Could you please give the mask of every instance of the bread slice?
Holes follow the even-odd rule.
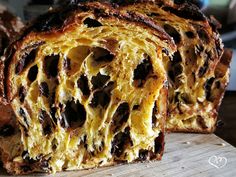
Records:
[[[121,4],[120,9],[125,13],[129,14],[135,12],[153,19],[158,24],[163,27],[166,32],[171,36],[172,36],[177,46],[177,50],[173,58],[170,58],[165,61],[166,65],[165,67],[168,72],[169,88],[169,102],[168,111],[169,115],[167,119],[167,131],[194,132],[208,133],[213,132],[215,128],[220,101],[223,97],[225,89],[229,79],[229,73],[227,68],[222,71],[223,79],[218,79],[218,70],[222,64],[218,65],[223,52],[223,46],[217,30],[218,25],[212,17],[210,20],[206,18],[198,8],[192,4],[182,1],[175,1],[169,0],[165,1],[157,0],[155,2],[147,1],[148,2],[138,1],[129,5],[125,4]],[[212,86],[213,82],[217,82],[220,88],[214,88],[217,86]],[[229,68],[229,64],[224,67]],[[217,95],[213,93],[217,91]]]
[[[111,165],[123,162],[127,163],[146,160],[161,159],[164,146],[164,125],[167,109],[167,77],[162,59],[174,53],[175,47],[174,43],[170,36],[149,18],[133,14],[122,14],[107,3],[84,3],[75,5],[62,9],[51,11],[40,17],[29,27],[25,31],[23,36],[8,48],[6,59],[3,66],[5,71],[3,76],[2,83],[6,102],[10,102],[16,114],[17,121],[20,131],[21,144],[23,148],[14,154],[4,147],[5,154],[10,154],[4,162],[4,167],[12,174],[22,174],[37,171],[53,172],[67,170],[84,169]]]

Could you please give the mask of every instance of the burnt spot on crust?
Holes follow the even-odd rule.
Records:
[[[88,83],[88,79],[85,75],[81,75],[77,82],[78,89],[79,87],[84,96],[89,96],[90,95],[90,91]]]
[[[44,59],[44,69],[46,74],[48,78],[55,77],[57,76],[58,72],[58,64],[60,56],[58,55],[53,55],[49,56],[46,56]]]
[[[110,82],[102,89],[98,90],[94,92],[93,97],[89,105],[94,108],[98,108],[96,107],[101,106],[102,108],[106,108],[110,102],[111,96],[111,91],[113,90],[114,86],[114,82]]]
[[[172,37],[173,37],[174,40],[176,44],[179,44],[181,41],[181,37],[179,33],[175,28],[168,24],[166,24],[163,26],[165,31]]]
[[[127,146],[131,146],[133,145],[130,135],[130,128],[128,127],[126,127],[124,131],[125,132],[121,132],[115,135],[115,137],[113,138],[111,150],[111,154],[112,154],[117,157],[119,157],[123,154],[125,149]]]
[[[134,82],[133,82],[135,87],[142,87],[145,83],[147,79],[148,76],[152,73],[153,73],[153,69],[152,64],[150,58],[150,56],[148,56],[147,59],[142,60],[142,62],[138,65],[134,71],[134,75],[133,78]]]
[[[61,115],[61,126],[64,128],[69,128],[76,129],[74,128],[82,127],[86,120],[86,111],[83,105],[78,102],[72,101],[68,101],[64,109],[62,110]]]
[[[19,89],[18,95],[19,97],[20,102],[23,103],[25,99],[26,94],[27,94],[26,90],[24,86],[21,86]]]
[[[40,95],[46,96],[44,97],[48,98],[49,96],[49,88],[47,83],[46,82],[42,82],[39,86],[39,89]]]
[[[34,49],[29,52],[25,52],[23,56],[21,56],[21,57],[17,64],[16,63],[15,74],[20,74],[28,65],[34,61],[37,53],[37,49],[38,48]]]
[[[88,28],[95,27],[99,27],[103,25],[99,22],[100,21],[87,17],[89,18],[87,18],[82,22],[86,25],[87,25]]]
[[[211,98],[211,88],[213,83],[215,79],[213,76],[212,78],[208,79],[205,84],[204,86],[206,98],[208,101],[212,101]]]
[[[192,5],[185,3],[178,8],[176,8],[168,6],[163,7],[163,10],[167,11],[174,14],[179,17],[186,19],[188,19],[196,21],[202,21],[206,20],[205,16],[200,12],[199,8],[197,8],[197,6]]]
[[[210,38],[206,31],[204,29],[201,29],[197,30],[197,33],[199,37],[204,43],[208,44],[210,42]]]
[[[32,83],[37,77],[38,71],[38,67],[39,66],[35,65],[31,67],[28,73],[28,78]]]
[[[94,61],[99,62],[111,62],[114,58],[115,56],[108,50],[103,48],[97,47],[96,47],[92,49],[94,55],[93,56]]]
[[[56,10],[48,11],[48,13],[41,15],[35,20],[34,21],[34,22],[28,29],[24,31],[24,36],[32,31],[45,32],[49,31],[53,29],[58,29],[62,27],[66,20],[68,18],[75,8],[76,7],[72,7],[64,6],[62,9],[61,7],[59,12],[59,10]]]
[[[107,82],[110,78],[110,76],[104,75],[103,75],[99,72],[97,75],[92,77],[91,82],[93,86],[93,90],[100,88],[102,88]]]
[[[43,110],[40,110],[39,117],[39,121],[42,126],[43,131],[44,135],[50,135],[53,131],[53,124],[49,115],[48,113],[47,115],[47,112]]]
[[[118,128],[119,130],[123,124],[128,120],[130,112],[129,108],[129,104],[126,102],[122,103],[118,106],[118,107],[115,113],[112,118],[111,128],[112,132],[117,132]]]
[[[10,136],[14,134],[15,130],[13,126],[9,124],[7,124],[3,125],[0,129],[0,136],[5,137],[6,137]]]

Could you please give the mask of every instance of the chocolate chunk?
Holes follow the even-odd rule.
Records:
[[[207,33],[204,29],[201,29],[197,30],[197,33],[199,37],[204,43],[208,44],[210,41],[210,39]]]
[[[134,86],[137,87],[142,87],[144,85],[149,74],[153,73],[153,69],[151,61],[149,55],[146,60],[145,58],[139,65],[138,65],[134,71],[134,76],[133,78],[134,82]]]
[[[164,30],[172,37],[173,37],[174,40],[176,44],[180,43],[181,41],[181,37],[178,31],[173,27],[171,25],[165,24],[164,26]]]
[[[134,105],[133,108],[133,110],[138,110],[140,106],[141,105]]]
[[[139,152],[139,160],[143,161],[147,160],[147,159],[149,155],[149,151],[147,150],[141,149]]]
[[[162,153],[163,149],[164,134],[161,132],[160,132],[158,137],[156,138],[154,142],[155,146],[154,150],[155,154],[159,154]]]
[[[195,37],[194,33],[192,31],[189,31],[185,32],[185,33],[187,37],[192,39],[193,38]]]
[[[69,127],[74,129],[80,127],[82,127],[86,120],[86,111],[83,105],[78,102],[72,101],[69,102],[68,101],[64,109],[61,113],[61,118],[62,118],[61,122],[61,126],[65,128],[69,128]]]
[[[0,136],[7,137],[13,135],[15,131],[12,125],[6,124],[7,125],[3,125],[0,129]]]
[[[46,82],[42,82],[39,86],[40,95],[42,95],[46,97],[47,99],[49,96],[49,88],[47,83]]]
[[[208,58],[207,58],[204,63],[204,65],[200,67],[198,74],[199,77],[203,77],[204,75],[207,71],[209,66],[209,62]]]
[[[110,78],[110,76],[104,75],[103,75],[99,72],[97,75],[92,77],[91,81],[93,85],[93,90],[97,89],[98,88],[102,88],[107,82]]]
[[[197,45],[195,49],[195,54],[198,55],[204,51],[204,47],[201,45]]]
[[[27,93],[25,87],[21,86],[19,89],[19,92],[18,93],[20,102],[23,103],[25,99],[25,97]]]
[[[111,62],[114,58],[115,56],[106,49],[98,47],[94,48],[93,47],[93,52],[94,54],[93,59],[97,62]]]
[[[39,66],[35,65],[31,67],[28,73],[28,78],[32,83],[37,77],[38,71],[38,67]]]
[[[123,124],[128,120],[130,112],[129,108],[129,104],[126,102],[120,104],[112,118],[112,122],[111,127],[112,131],[115,132],[119,129],[120,129]]]
[[[181,55],[179,51],[178,51],[174,53],[173,58],[173,62],[172,60],[173,65],[177,63],[179,63],[183,60],[182,59]]]
[[[40,166],[43,171],[49,171],[50,169],[48,160],[44,159],[40,162]]]
[[[169,78],[174,82],[176,81],[177,76],[181,74],[183,72],[183,68],[181,64],[182,58],[179,51],[178,51],[174,53],[173,60],[171,61],[170,62],[168,73]]]
[[[31,167],[28,165],[23,165],[22,164],[21,169],[24,173],[28,173],[28,172],[32,171]]]
[[[87,17],[89,18],[87,18],[82,22],[86,25],[87,25],[88,28],[95,27],[99,27],[103,25],[99,22],[100,21]]]
[[[212,78],[208,79],[205,84],[204,86],[206,98],[208,101],[212,101],[211,98],[211,91],[212,85],[215,79],[213,76]]]
[[[23,55],[16,65],[15,72],[15,74],[20,74],[28,65],[34,61],[37,53],[37,48],[32,50],[29,53],[27,52]]]
[[[125,149],[125,147],[133,144],[131,139],[130,136],[129,128],[126,128],[124,132],[121,132],[115,135],[115,137],[113,139],[112,144],[111,153],[117,157],[120,157],[123,153]]]
[[[183,71],[183,68],[181,64],[177,64],[179,65],[175,65],[173,69],[174,69],[174,73],[175,77],[180,75]]]
[[[89,96],[90,95],[90,91],[88,83],[88,79],[85,75],[81,75],[77,82],[77,86],[79,87],[82,92],[84,96]]]
[[[46,56],[44,59],[44,69],[46,74],[48,78],[55,77],[57,76],[58,72],[58,64],[60,56],[58,55],[53,55],[49,56]]]
[[[208,128],[204,119],[202,119],[204,118],[198,115],[197,118],[197,122],[200,126],[202,129],[207,129]]]
[[[102,90],[98,90],[94,92],[93,97],[90,104],[91,107],[95,108],[99,106],[103,107],[101,108],[106,108],[110,102],[111,92],[114,87],[114,82],[109,82]]]
[[[28,151],[23,151],[21,157],[22,155],[22,157],[26,163],[30,163],[31,164],[36,162],[37,160],[32,159],[34,158],[30,158]]]
[[[39,121],[42,126],[44,135],[50,135],[53,131],[53,125],[50,117],[47,113],[46,111],[42,110],[40,110],[39,117]]]
[[[95,91],[93,95],[93,99],[91,101],[90,106],[95,108],[99,106],[99,105],[104,108],[108,105],[110,101],[110,97],[109,93],[106,92],[102,90],[97,90],[99,91]]]
[[[168,72],[168,76],[170,80],[175,81],[175,75],[173,71],[174,70],[169,70]]]
[[[153,109],[152,116],[152,127],[156,127],[157,120],[156,116],[158,112],[157,107],[155,102]]]

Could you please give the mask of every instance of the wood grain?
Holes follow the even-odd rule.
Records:
[[[118,176],[121,177],[151,177],[155,176],[176,177],[202,176],[206,177],[211,176],[218,177],[227,176],[231,177],[236,176],[236,148],[219,138],[213,134],[209,135],[205,134],[188,134],[175,133],[166,135],[166,148],[164,156],[162,161],[149,162],[143,163],[129,164],[112,167],[105,167],[96,169],[88,170],[65,172],[58,173],[55,175],[45,175],[51,177],[81,177],[79,176],[94,177]],[[222,168],[218,169],[207,162],[209,158],[214,155],[227,158],[227,164]],[[0,174],[1,177],[8,176],[3,170]],[[46,174],[35,174],[32,176],[43,176]],[[29,177],[28,175],[23,177]]]

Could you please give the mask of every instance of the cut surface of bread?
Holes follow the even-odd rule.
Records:
[[[224,94],[225,89],[229,79],[229,69],[224,69],[221,74],[223,79],[217,79],[218,76],[216,67],[221,68],[222,64],[218,64],[223,52],[221,40],[217,31],[217,24],[212,17],[212,20],[207,19],[197,7],[184,1],[179,2],[169,0],[167,1],[157,0],[154,2],[137,2],[129,5],[125,4],[120,5],[120,9],[125,13],[129,13],[136,12],[151,18],[158,24],[171,36],[172,36],[177,46],[177,50],[172,58],[164,60],[166,69],[168,73],[169,89],[168,96],[169,104],[168,106],[167,131],[194,132],[210,133],[214,131],[218,113],[218,109]],[[213,82],[218,84],[217,86],[213,86]],[[229,63],[225,67],[229,68]],[[217,96],[213,93],[217,91]]]
[[[4,66],[4,83],[5,99],[10,102],[15,112],[20,132],[17,136],[21,139],[18,152],[10,155],[4,165],[10,173],[19,174],[28,173],[34,171],[41,171],[54,172],[59,171],[91,168],[116,164],[122,162],[131,162],[156,159],[160,159],[162,155],[164,146],[164,125],[167,109],[167,78],[164,66],[163,58],[174,53],[175,46],[170,36],[148,18],[136,15],[121,15],[108,4],[96,3],[96,7],[88,3],[69,7],[59,11],[52,11],[38,18],[33,25],[26,30],[23,36],[8,49],[8,54]],[[6,154],[11,153],[5,148]]]

